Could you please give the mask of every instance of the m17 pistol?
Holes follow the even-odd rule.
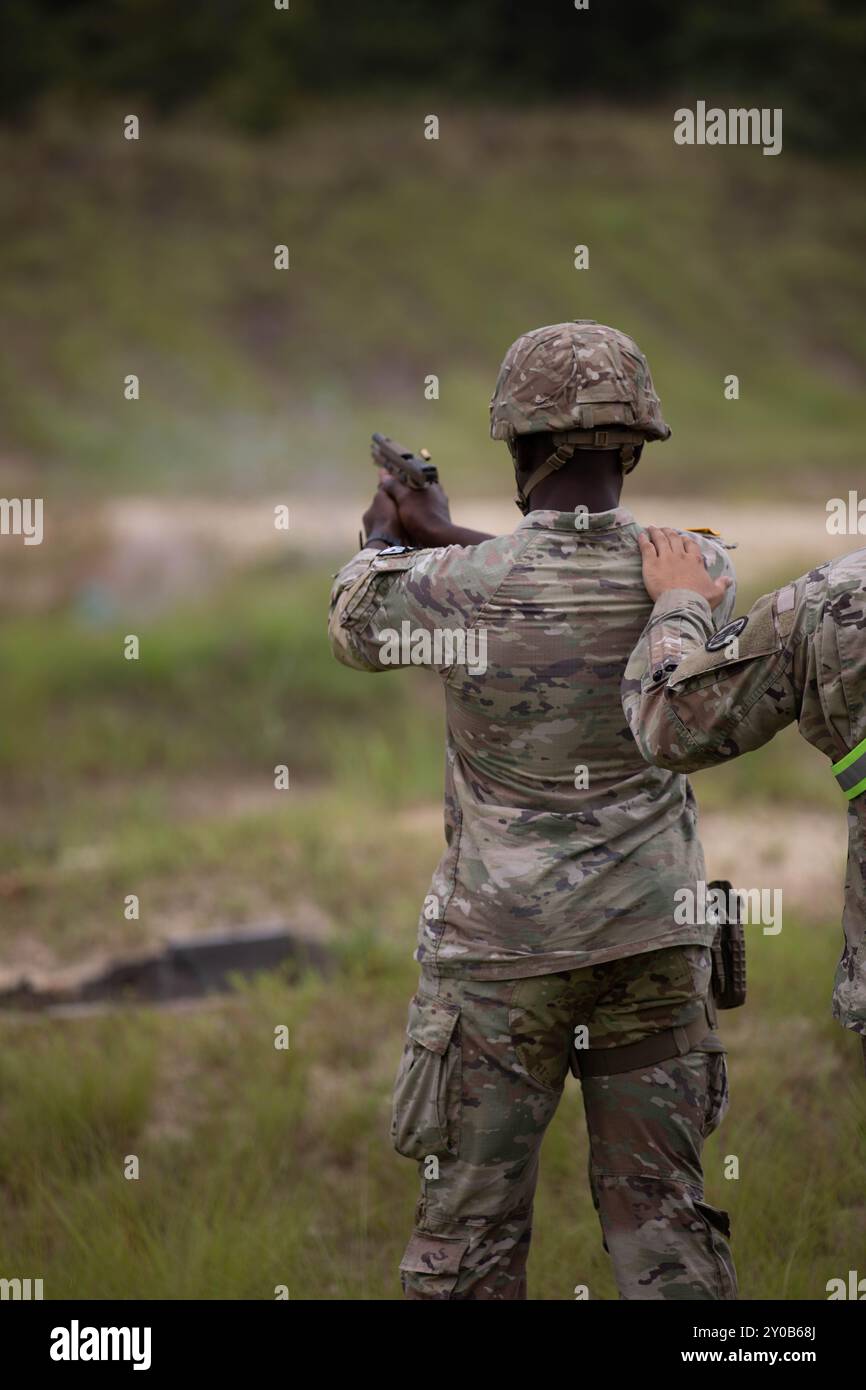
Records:
[[[438,471],[430,461],[430,453],[425,449],[421,449],[417,454],[380,433],[376,432],[372,434],[371,455],[374,465],[385,469],[400,482],[413,489],[420,490],[438,482]]]

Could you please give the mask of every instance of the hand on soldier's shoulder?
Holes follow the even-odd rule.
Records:
[[[715,580],[708,572],[703,553],[698,542],[688,535],[671,528],[650,527],[637,536],[641,552],[644,582],[650,597],[655,601],[663,593],[672,589],[688,589],[706,599],[713,610],[720,604],[733,581],[728,575]]]

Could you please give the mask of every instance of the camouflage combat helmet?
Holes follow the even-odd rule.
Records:
[[[663,418],[647,362],[634,340],[617,330],[590,320],[576,320],[535,329],[518,337],[506,353],[490,404],[490,431],[493,438],[506,440],[516,464],[516,436],[551,431],[558,447],[530,477],[516,499],[522,510],[527,510],[529,493],[540,481],[568,461],[576,448],[603,449],[618,447],[625,472],[635,467],[640,446],[648,440],[666,440],[672,433]]]

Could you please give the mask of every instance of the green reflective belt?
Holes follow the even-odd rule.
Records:
[[[845,794],[847,799],[852,799],[866,791],[866,738],[840,760],[832,765],[832,771]]]

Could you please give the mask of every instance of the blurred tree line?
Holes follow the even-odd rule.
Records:
[[[626,103],[657,100],[774,106],[784,108],[785,142],[826,154],[856,151],[866,122],[863,70],[866,53],[866,9],[860,0],[696,0],[676,5],[667,0],[591,0],[583,11],[570,0],[473,0],[460,4],[415,0],[289,0],[289,10],[278,9],[271,0],[67,0],[4,0],[0,17],[0,118],[20,121],[48,97],[83,104],[101,98],[135,100],[164,115],[190,107],[252,132],[270,130],[301,117],[312,104],[364,97],[378,102],[410,93],[507,102],[594,98]]]

